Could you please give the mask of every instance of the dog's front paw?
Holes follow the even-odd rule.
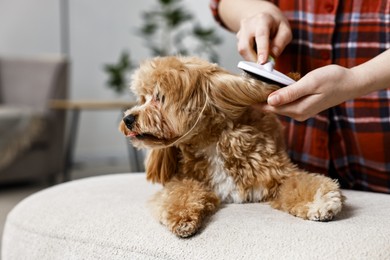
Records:
[[[313,201],[307,204],[308,209],[307,213],[307,217],[309,220],[320,221],[328,221],[332,220],[335,215],[341,211],[344,198],[339,190],[330,191],[324,194],[323,194],[321,190],[318,190],[315,196]]]
[[[194,235],[200,228],[204,220],[217,210],[219,203],[219,198],[202,183],[191,179],[177,180],[175,179],[165,185],[164,189],[155,195],[151,203],[153,207],[153,212],[157,219],[173,233],[178,236],[184,238]]]
[[[193,235],[198,231],[199,226],[197,222],[197,221],[189,219],[182,219],[174,225],[172,226],[171,231],[176,235],[180,237],[185,238],[189,237]]]

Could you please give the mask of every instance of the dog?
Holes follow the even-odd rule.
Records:
[[[136,106],[126,111],[119,127],[120,131],[129,138],[136,148],[150,148],[146,161],[146,177],[150,182],[163,184],[163,189],[151,199],[152,211],[156,218],[176,235],[183,238],[192,236],[202,227],[202,223],[218,209],[221,203],[234,203],[267,202],[274,208],[304,219],[319,221],[328,221],[341,211],[344,200],[338,182],[319,174],[309,173],[299,168],[291,162],[285,150],[282,125],[274,114],[254,109],[253,105],[266,101],[268,95],[280,87],[243,75],[235,75],[216,65],[196,57],[171,57],[158,57],[144,61],[132,76],[130,89],[136,94],[138,101]]]

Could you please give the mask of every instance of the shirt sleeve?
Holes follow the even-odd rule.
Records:
[[[219,10],[219,4],[221,0],[210,0],[210,8],[213,16],[216,21],[224,28],[229,30],[224,23],[219,15],[218,8]]]

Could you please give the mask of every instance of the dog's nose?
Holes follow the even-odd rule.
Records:
[[[136,117],[134,115],[130,114],[123,118],[123,121],[128,129],[131,129],[136,119]]]

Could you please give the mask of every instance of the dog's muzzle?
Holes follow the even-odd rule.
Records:
[[[127,128],[131,130],[133,126],[135,121],[136,121],[136,117],[134,115],[130,114],[131,115],[128,115],[123,118],[123,122],[124,122]]]

